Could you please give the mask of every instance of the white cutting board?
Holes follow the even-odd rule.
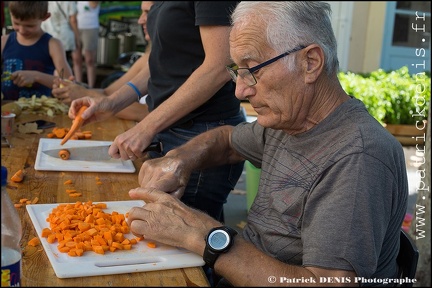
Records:
[[[125,160],[115,159],[96,161],[70,160],[63,160],[59,158],[52,157],[42,152],[46,150],[75,147],[109,145],[113,142],[111,141],[77,140],[69,140],[64,145],[60,145],[61,139],[40,138],[35,165],[35,170],[48,171],[68,171],[91,172],[109,172],[130,173],[134,173],[136,170],[132,160]]]
[[[34,204],[26,206],[27,210],[47,255],[57,277],[60,278],[69,278],[89,276],[117,274],[172,269],[201,266],[205,265],[202,257],[187,250],[165,245],[158,243],[156,248],[151,248],[147,247],[147,240],[137,242],[137,244],[133,245],[131,250],[125,250],[113,252],[106,252],[103,256],[90,251],[86,251],[83,256],[77,257],[68,256],[67,253],[60,253],[57,248],[58,243],[49,244],[45,238],[41,237],[42,229],[50,226],[46,219],[53,209],[60,204]],[[115,211],[123,214],[129,211],[131,207],[143,206],[145,201],[135,200],[130,201],[105,201],[107,208],[103,210],[108,213]],[[124,236],[131,239],[135,236],[131,233]]]

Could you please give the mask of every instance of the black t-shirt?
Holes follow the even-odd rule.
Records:
[[[151,76],[148,85],[149,95],[146,101],[151,112],[175,92],[203,62],[205,55],[199,31],[199,25],[230,25],[230,15],[239,1],[156,1],[148,15],[147,28],[152,44],[149,64]],[[215,121],[235,115],[239,110],[240,102],[235,96],[235,85],[232,81],[228,81],[211,99],[178,121],[174,126],[184,123],[192,119],[199,121]]]

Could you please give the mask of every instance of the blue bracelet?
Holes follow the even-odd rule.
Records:
[[[129,82],[127,82],[127,85],[131,87],[136,93],[138,97],[138,101],[140,100],[141,96],[141,94],[139,90],[133,83]]]

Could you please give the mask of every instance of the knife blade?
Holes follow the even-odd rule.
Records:
[[[101,161],[110,160],[111,158],[108,152],[110,145],[102,145],[98,146],[92,146],[70,147],[66,147],[58,149],[44,150],[43,153],[51,157],[58,158],[60,159],[59,152],[62,150],[67,150],[70,152],[70,156],[69,160],[97,161]],[[153,142],[142,152],[147,152],[151,151],[160,152],[162,151],[162,142]]]

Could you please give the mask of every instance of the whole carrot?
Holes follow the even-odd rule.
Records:
[[[81,127],[84,121],[84,120],[82,117],[83,112],[89,107],[87,106],[82,106],[79,110],[74,120],[73,119],[72,125],[70,129],[66,135],[62,140],[60,144],[63,145],[70,139],[72,135],[74,135],[77,130]]]

